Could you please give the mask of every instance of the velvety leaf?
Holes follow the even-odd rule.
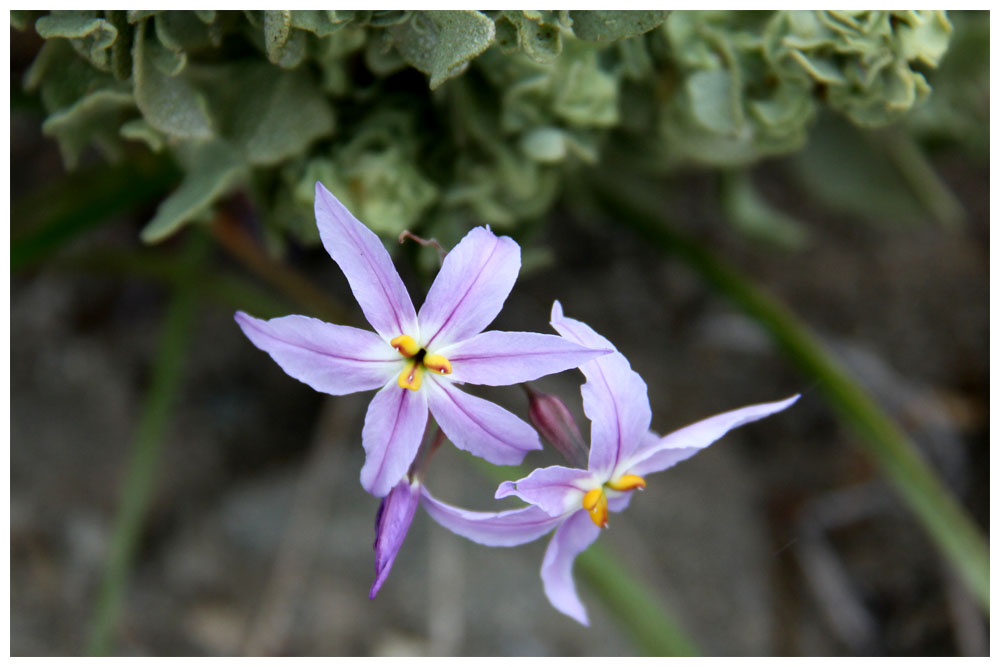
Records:
[[[116,82],[111,75],[96,69],[77,54],[68,41],[60,39],[46,41],[25,75],[24,85],[28,91],[39,90],[45,110],[52,112],[69,107],[89,92],[103,88],[113,88]]]
[[[322,10],[292,10],[290,19],[292,27],[311,32],[318,37],[326,37],[346,27],[348,22],[335,22],[331,20],[330,12]]]
[[[153,40],[147,41],[145,34],[149,27],[141,26],[136,30],[134,58],[135,101],[145,118],[153,127],[170,135],[181,138],[207,138],[213,136],[212,122],[203,95],[183,76],[166,76],[156,65],[157,50],[166,51]]]
[[[589,48],[578,50],[574,58],[559,62],[559,67],[553,81],[553,89],[552,111],[562,119],[583,127],[606,127],[618,123],[618,86],[616,77],[600,67],[597,58],[597,52]]]
[[[555,60],[562,51],[562,43],[560,31],[558,26],[543,22],[540,18],[531,19],[527,17],[525,12],[511,11],[506,11],[502,18],[516,29],[517,46],[529,57],[536,62],[545,63]],[[500,20],[497,24],[499,43]],[[509,41],[509,35],[504,38]]]
[[[209,48],[213,43],[212,33],[208,25],[194,13],[189,11],[165,11],[156,15],[154,22],[157,37],[162,45],[171,50],[189,52]]]
[[[97,12],[89,11],[54,11],[48,15],[39,18],[34,26],[41,37],[48,39],[55,37],[67,38],[78,52],[89,59],[94,66],[104,70],[110,69],[110,58],[109,49],[117,37],[118,31],[110,21],[96,16]]]
[[[692,115],[702,126],[717,133],[727,135],[736,134],[741,118],[734,104],[733,80],[729,71],[718,69],[699,71],[689,77],[686,83],[686,90],[689,97]]]
[[[154,217],[142,231],[141,238],[146,244],[160,241],[174,233],[182,226],[210,207],[216,200],[227,192],[245,173],[245,165],[236,151],[222,141],[214,140],[198,143],[193,149],[193,154],[189,159],[190,166],[179,188],[168,196],[159,206]]]
[[[290,156],[302,153],[313,141],[332,132],[334,125],[333,110],[323,96],[316,83],[306,69],[286,70],[262,63],[227,70],[234,97],[220,103],[219,116],[225,119],[223,132],[244,154],[248,162],[255,165],[275,164]]]
[[[112,158],[117,157],[117,129],[124,118],[124,113],[135,108],[132,96],[128,91],[117,89],[100,89],[85,96],[69,107],[56,112],[49,116],[42,125],[42,134],[57,138],[65,165],[70,169],[76,166],[81,152],[92,143],[96,143]]]
[[[291,11],[287,10],[263,11],[264,37],[265,48],[269,60],[274,64],[278,64],[284,55],[284,48],[291,32]]]
[[[143,141],[153,152],[159,152],[166,144],[166,137],[154,128],[144,118],[137,118],[128,121],[121,125],[119,133],[123,138],[134,140]]]
[[[648,32],[665,21],[670,11],[605,11],[585,10],[583,11],[570,11],[573,31],[578,38],[585,41],[598,42],[618,40]]]
[[[495,35],[495,26],[490,18],[478,11],[448,10],[448,11],[415,12],[407,23],[392,27],[392,33],[396,48],[406,61],[419,70],[430,75],[430,88],[435,89],[448,79],[462,73],[470,61],[489,47]]]
[[[932,67],[936,67],[947,50],[952,33],[952,25],[942,11],[926,12],[923,16],[915,14],[912,23],[900,25],[896,31],[902,48],[901,55],[908,61],[915,61],[919,60]]]

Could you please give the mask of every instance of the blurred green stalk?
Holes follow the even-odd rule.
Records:
[[[780,349],[809,377],[815,379],[832,407],[860,436],[858,444],[872,457],[975,597],[985,612],[989,614],[989,556],[987,544],[981,530],[926,463],[917,448],[790,310],[693,240],[667,226],[664,221],[662,203],[652,194],[655,190],[627,174],[606,169],[590,182],[591,190],[605,210],[608,217],[630,227],[642,238],[681,260],[765,329]]]
[[[649,595],[648,589],[622,569],[621,565],[600,543],[594,543],[576,559],[576,570],[582,579],[598,597],[609,613],[622,627],[642,653],[648,656],[698,656],[697,647],[683,631],[667,610]]]
[[[178,175],[175,169],[168,161],[162,160],[138,160],[115,166],[103,165],[66,174],[31,192],[14,198],[11,211],[11,270],[15,271],[35,264],[90,229],[113,220],[119,215],[140,205],[153,201],[167,191]]]
[[[665,607],[651,595],[650,589],[622,568],[621,564],[600,543],[595,543],[577,557],[575,565],[576,572],[604,606],[609,614],[629,636],[641,654],[649,656],[698,656],[698,648]],[[495,483],[519,479],[529,474],[531,470],[523,466],[494,466],[470,455],[468,459],[481,473]]]
[[[181,381],[184,359],[193,328],[196,300],[196,284],[189,282],[175,290],[167,309],[149,390],[145,397],[132,451],[122,486],[120,503],[114,526],[104,575],[98,593],[87,651],[91,655],[105,655],[109,652],[112,634],[121,612],[126,585],[154,485],[163,438],[168,424],[170,411]],[[204,252],[207,239],[202,235],[194,235],[186,251],[185,264],[193,264]]]

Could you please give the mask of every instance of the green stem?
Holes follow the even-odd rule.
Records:
[[[576,558],[576,571],[605,607],[611,616],[630,637],[641,653],[651,656],[692,656],[698,654],[698,649],[666,608],[651,593],[649,587],[645,586],[622,567],[621,563],[599,544],[595,543]],[[532,471],[522,466],[492,466],[480,459],[469,456],[469,460],[486,476],[495,483],[522,478]]]
[[[123,596],[154,485],[163,438],[168,424],[170,411],[181,380],[185,350],[188,346],[195,314],[195,286],[189,283],[175,291],[167,311],[149,389],[144,401],[130,459],[121,490],[121,499],[113,530],[105,572],[99,590],[94,612],[94,620],[87,650],[90,655],[106,655],[110,649],[111,637],[121,611]],[[204,250],[204,237],[191,247],[192,254]]]
[[[595,543],[577,558],[576,571],[602,602],[611,615],[630,636],[642,653],[649,656],[694,656],[698,654],[697,648],[681,629],[665,608],[650,596],[647,589],[621,569],[622,565],[599,544]]]
[[[139,249],[119,250],[100,249],[52,259],[45,264],[45,269],[67,272],[84,272],[96,275],[133,280],[145,280],[171,288],[178,288],[187,284],[198,284],[198,296],[225,308],[246,310],[259,317],[275,317],[287,314],[295,303],[290,299],[277,298],[242,275],[234,275],[232,271],[221,268],[191,267],[178,262],[175,257],[165,254],[162,249]],[[197,233],[194,227],[191,233]]]
[[[897,128],[893,128],[874,135],[874,139],[885,151],[894,166],[906,182],[913,194],[938,221],[942,226],[952,229],[964,221],[965,214],[963,208],[954,194],[939,176],[923,151],[913,137]]]
[[[90,229],[115,219],[121,213],[153,200],[167,190],[176,177],[176,170],[165,160],[143,160],[117,166],[102,166],[72,173],[15,200],[12,204],[11,239],[11,271],[32,266],[67,243]]]
[[[777,345],[802,372],[815,380],[833,408],[857,433],[859,446],[875,460],[898,493],[987,613],[989,609],[989,556],[986,541],[978,526],[937,477],[911,441],[788,308],[718,259],[698,243],[665,225],[660,203],[635,180],[604,173],[592,182],[592,190],[610,216],[632,228],[637,235],[684,262],[749,316],[761,324]]]

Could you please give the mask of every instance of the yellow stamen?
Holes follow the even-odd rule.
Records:
[[[421,349],[420,345],[411,337],[407,335],[401,335],[394,338],[390,341],[390,345],[394,348],[401,354],[406,357],[412,357],[418,354]]]
[[[398,385],[402,388],[408,389],[416,391],[420,388],[424,371],[424,366],[415,359],[410,359],[405,365],[398,378]]]
[[[620,476],[617,480],[605,483],[610,488],[619,491],[630,491],[639,488],[645,488],[646,484],[643,478],[639,476],[630,474]]]
[[[437,372],[440,374],[449,374],[453,371],[451,365],[448,359],[441,355],[437,354],[426,354],[423,359],[423,364],[429,369]]]
[[[599,527],[603,528],[607,527],[608,507],[607,498],[602,487],[590,490],[583,497],[582,505],[589,513],[591,520]]]

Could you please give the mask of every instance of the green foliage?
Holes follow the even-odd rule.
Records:
[[[543,216],[578,166],[597,164],[608,144],[641,146],[647,167],[672,168],[693,164],[730,168],[803,148],[818,112],[825,108],[861,127],[880,127],[894,122],[926,99],[930,88],[924,74],[946,55],[953,27],[941,12],[397,11],[140,11],[13,12],[10,21],[16,29],[35,29],[46,41],[25,79],[27,90],[37,91],[49,116],[43,130],[59,142],[67,166],[76,166],[88,145],[98,147],[109,160],[132,159],[139,151],[166,151],[187,170],[180,187],[161,207],[142,238],[156,242],[207,212],[236,187],[247,188],[274,240],[290,235],[309,244],[318,240],[309,222],[313,184],[319,178],[372,227],[389,236],[409,227],[451,241],[474,223],[509,228]],[[729,202],[734,221],[747,227],[762,219],[751,191],[737,188]],[[959,128],[958,114],[939,108],[928,122],[947,117]]]

